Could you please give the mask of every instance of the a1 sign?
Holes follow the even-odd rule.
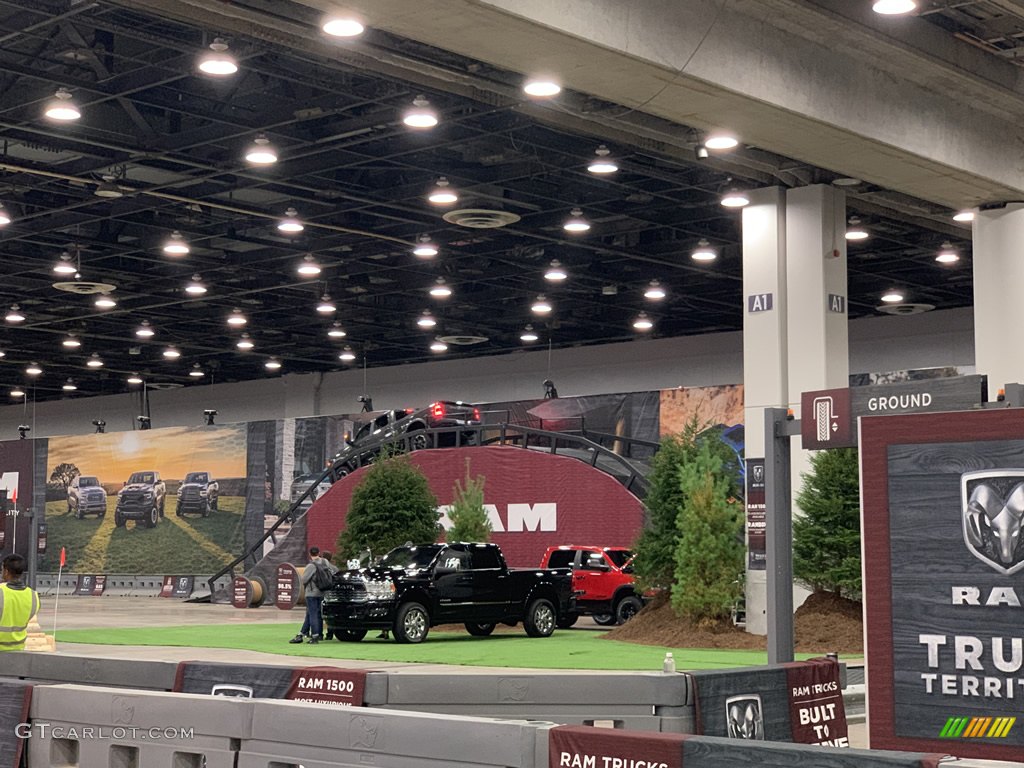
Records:
[[[828,294],[827,301],[827,305],[828,311],[834,313],[845,314],[846,310],[846,299],[843,295]]]
[[[758,294],[753,294],[747,297],[747,309],[749,313],[769,311],[773,309],[773,293],[760,293]]]

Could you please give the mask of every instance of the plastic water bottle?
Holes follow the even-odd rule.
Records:
[[[668,673],[676,673],[676,668],[675,661],[672,652],[667,652],[664,659],[663,664],[663,672]]]

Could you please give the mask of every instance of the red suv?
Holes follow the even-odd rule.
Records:
[[[572,568],[572,586],[577,598],[577,612],[559,619],[559,627],[564,628],[572,626],[580,615],[592,615],[595,622],[602,625],[621,624],[633,617],[643,606],[643,600],[635,593],[632,565],[633,554],[628,548],[564,545],[550,548],[545,552],[540,568]]]

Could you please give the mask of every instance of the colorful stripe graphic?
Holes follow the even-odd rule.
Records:
[[[1016,721],[1017,717],[950,717],[940,732],[939,738],[1004,738],[1008,735]]]

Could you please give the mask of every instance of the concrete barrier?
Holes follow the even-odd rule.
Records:
[[[158,597],[163,587],[163,576],[138,576],[134,577],[130,595],[133,597],[138,597],[142,596],[151,597]]]
[[[3,655],[3,672],[5,676],[45,683],[67,683],[147,690],[171,691],[174,686],[177,663],[173,662],[116,659],[55,654],[42,654],[23,652],[8,652]]]

